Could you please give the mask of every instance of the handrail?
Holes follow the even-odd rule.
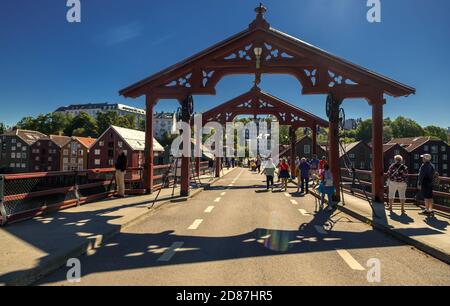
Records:
[[[0,175],[0,209],[1,217],[0,224],[19,221],[37,216],[51,210],[57,210],[79,205],[95,200],[111,196],[115,194],[114,182],[115,172],[115,168],[101,168],[76,171],[66,171],[16,174]],[[126,172],[127,174],[125,178],[126,192],[132,194],[144,193],[143,184],[143,168],[139,167],[129,167]]]
[[[450,177],[440,177],[440,181],[441,185],[438,190],[433,190],[433,194],[435,202],[436,209],[446,211],[450,210]],[[408,198],[408,200],[413,200],[417,206],[423,201],[417,200],[417,195],[419,192],[418,186],[412,186],[409,184],[407,191],[411,197]],[[355,169],[355,175],[362,175],[370,177],[373,175],[371,171]],[[370,181],[364,180],[360,180],[360,183],[368,188],[371,188],[372,184]],[[418,174],[414,173],[408,174],[408,178],[413,180],[418,178]],[[349,188],[348,186],[344,186],[345,189],[354,192],[358,192],[359,188]],[[342,175],[342,180],[351,181],[353,178],[349,176]],[[342,168],[340,169],[345,173],[348,169]],[[386,185],[385,190],[387,199],[387,195],[388,188]],[[387,180],[388,175],[386,172],[384,175]],[[444,201],[444,203],[439,203],[440,199]]]

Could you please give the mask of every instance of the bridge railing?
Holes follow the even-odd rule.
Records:
[[[352,187],[353,175],[348,169],[341,169],[341,178],[342,178],[344,190],[349,191],[357,195],[363,195],[365,191],[370,197],[372,194],[372,184],[371,180],[373,172],[364,170],[355,170],[355,175],[357,179]],[[433,192],[436,209],[448,212],[450,212],[450,177],[440,177],[440,186],[436,189]],[[407,201],[419,205],[423,205],[423,200],[421,197],[420,192],[417,188],[418,174],[411,174],[408,175]],[[385,190],[385,201],[388,201],[388,188],[386,185]],[[385,181],[387,181],[387,174],[385,174]]]
[[[15,222],[40,215],[46,212],[64,209],[107,197],[113,196],[115,192],[115,169],[110,168],[106,169],[95,169],[79,171],[56,172],[0,175],[0,210],[1,224],[8,222]],[[143,194],[145,191],[143,187],[143,168],[131,168],[127,170],[125,178],[126,190],[127,194]]]

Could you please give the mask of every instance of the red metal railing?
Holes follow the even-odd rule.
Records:
[[[100,199],[113,196],[115,192],[115,169],[109,168],[107,169],[95,169],[79,171],[36,173],[4,175],[0,176],[0,212],[1,224],[15,222],[41,215],[47,212],[59,210],[80,205]],[[125,177],[126,189],[127,194],[144,194],[142,178],[143,173],[142,168],[129,168]]]
[[[12,223],[38,216],[48,212],[60,210],[113,196],[115,192],[115,168],[96,169],[77,171],[0,175],[0,224]],[[127,194],[137,195],[146,193],[143,184],[143,168],[131,168],[126,171],[125,181]],[[154,187],[153,191],[163,188],[174,186],[174,169],[169,165],[156,165],[154,169],[153,183]],[[208,173],[208,162],[201,162],[199,166],[200,176]]]
[[[365,170],[355,170],[355,174],[358,179],[356,180],[354,185],[350,184],[353,182],[353,174],[347,169],[341,169],[341,177],[344,183],[344,190],[349,191],[358,195],[364,195],[363,187],[365,191],[370,197],[372,184],[371,180],[372,172]],[[443,211],[450,212],[450,177],[440,177],[440,185],[439,189],[433,192],[436,209]],[[420,193],[417,187],[418,174],[410,174],[408,180],[407,197],[407,201],[417,204],[422,206],[423,202],[420,198]],[[386,186],[385,191],[385,201],[387,201],[388,195],[388,189]],[[387,174],[385,174],[385,178],[387,178]]]

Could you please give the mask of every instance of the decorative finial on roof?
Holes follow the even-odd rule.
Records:
[[[255,11],[257,14],[257,19],[258,17],[263,18],[264,14],[267,12],[267,8],[262,5],[264,4],[260,3],[260,4],[256,9],[255,7]]]
[[[256,14],[256,18],[250,25],[250,29],[254,29],[259,28],[269,29],[270,28],[270,24],[264,19],[264,15],[267,11],[267,9],[261,2],[260,5],[256,8],[255,9]]]

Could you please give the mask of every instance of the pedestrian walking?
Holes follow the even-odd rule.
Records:
[[[208,167],[209,171],[211,174],[211,176],[214,172],[214,161],[213,159],[209,159],[208,162]]]
[[[434,167],[431,162],[432,158],[430,154],[425,154],[421,156],[423,163],[419,171],[418,185],[418,189],[420,190],[425,202],[425,210],[420,214],[427,215],[433,215],[433,185],[434,177],[437,173]]]
[[[266,175],[267,189],[268,191],[270,187],[273,191],[274,179],[276,169],[276,165],[273,163],[273,159],[271,158],[269,158],[265,165],[263,170],[262,173]]]
[[[319,168],[320,162],[315,153],[312,157],[310,164],[311,168],[310,174],[310,178],[313,180],[313,187],[315,187],[319,178]]]
[[[117,194],[117,196],[121,198],[125,197],[125,175],[127,167],[127,157],[123,151],[124,150],[119,150],[118,153],[118,157],[116,161],[115,168],[116,170],[115,175]]]
[[[259,174],[261,173],[261,169],[262,161],[260,156],[258,155],[257,159],[256,160],[256,165],[257,173]]]
[[[300,176],[298,188],[297,192],[304,193],[308,193],[309,191],[309,179],[310,171],[311,167],[306,158],[302,158],[299,165],[299,172]]]
[[[406,213],[405,209],[406,195],[407,186],[408,170],[407,166],[403,162],[403,157],[399,155],[394,157],[395,162],[391,165],[388,171],[388,178],[389,200],[389,205],[388,209],[392,212],[393,208],[393,204],[398,191],[399,198],[401,203],[401,210],[402,214]]]
[[[325,196],[329,197],[328,198],[328,210],[332,210],[334,206],[333,199],[333,195],[336,191],[334,186],[333,175],[330,170],[329,164],[325,162],[323,171],[321,175],[321,181],[319,185],[318,190],[321,195],[321,205],[323,206],[325,202]]]
[[[287,191],[288,181],[290,177],[290,176],[289,172],[290,168],[289,164],[288,164],[286,159],[284,158],[281,163],[280,165],[279,172],[279,176],[282,182],[282,186],[281,190],[283,190],[283,186],[286,192]]]

